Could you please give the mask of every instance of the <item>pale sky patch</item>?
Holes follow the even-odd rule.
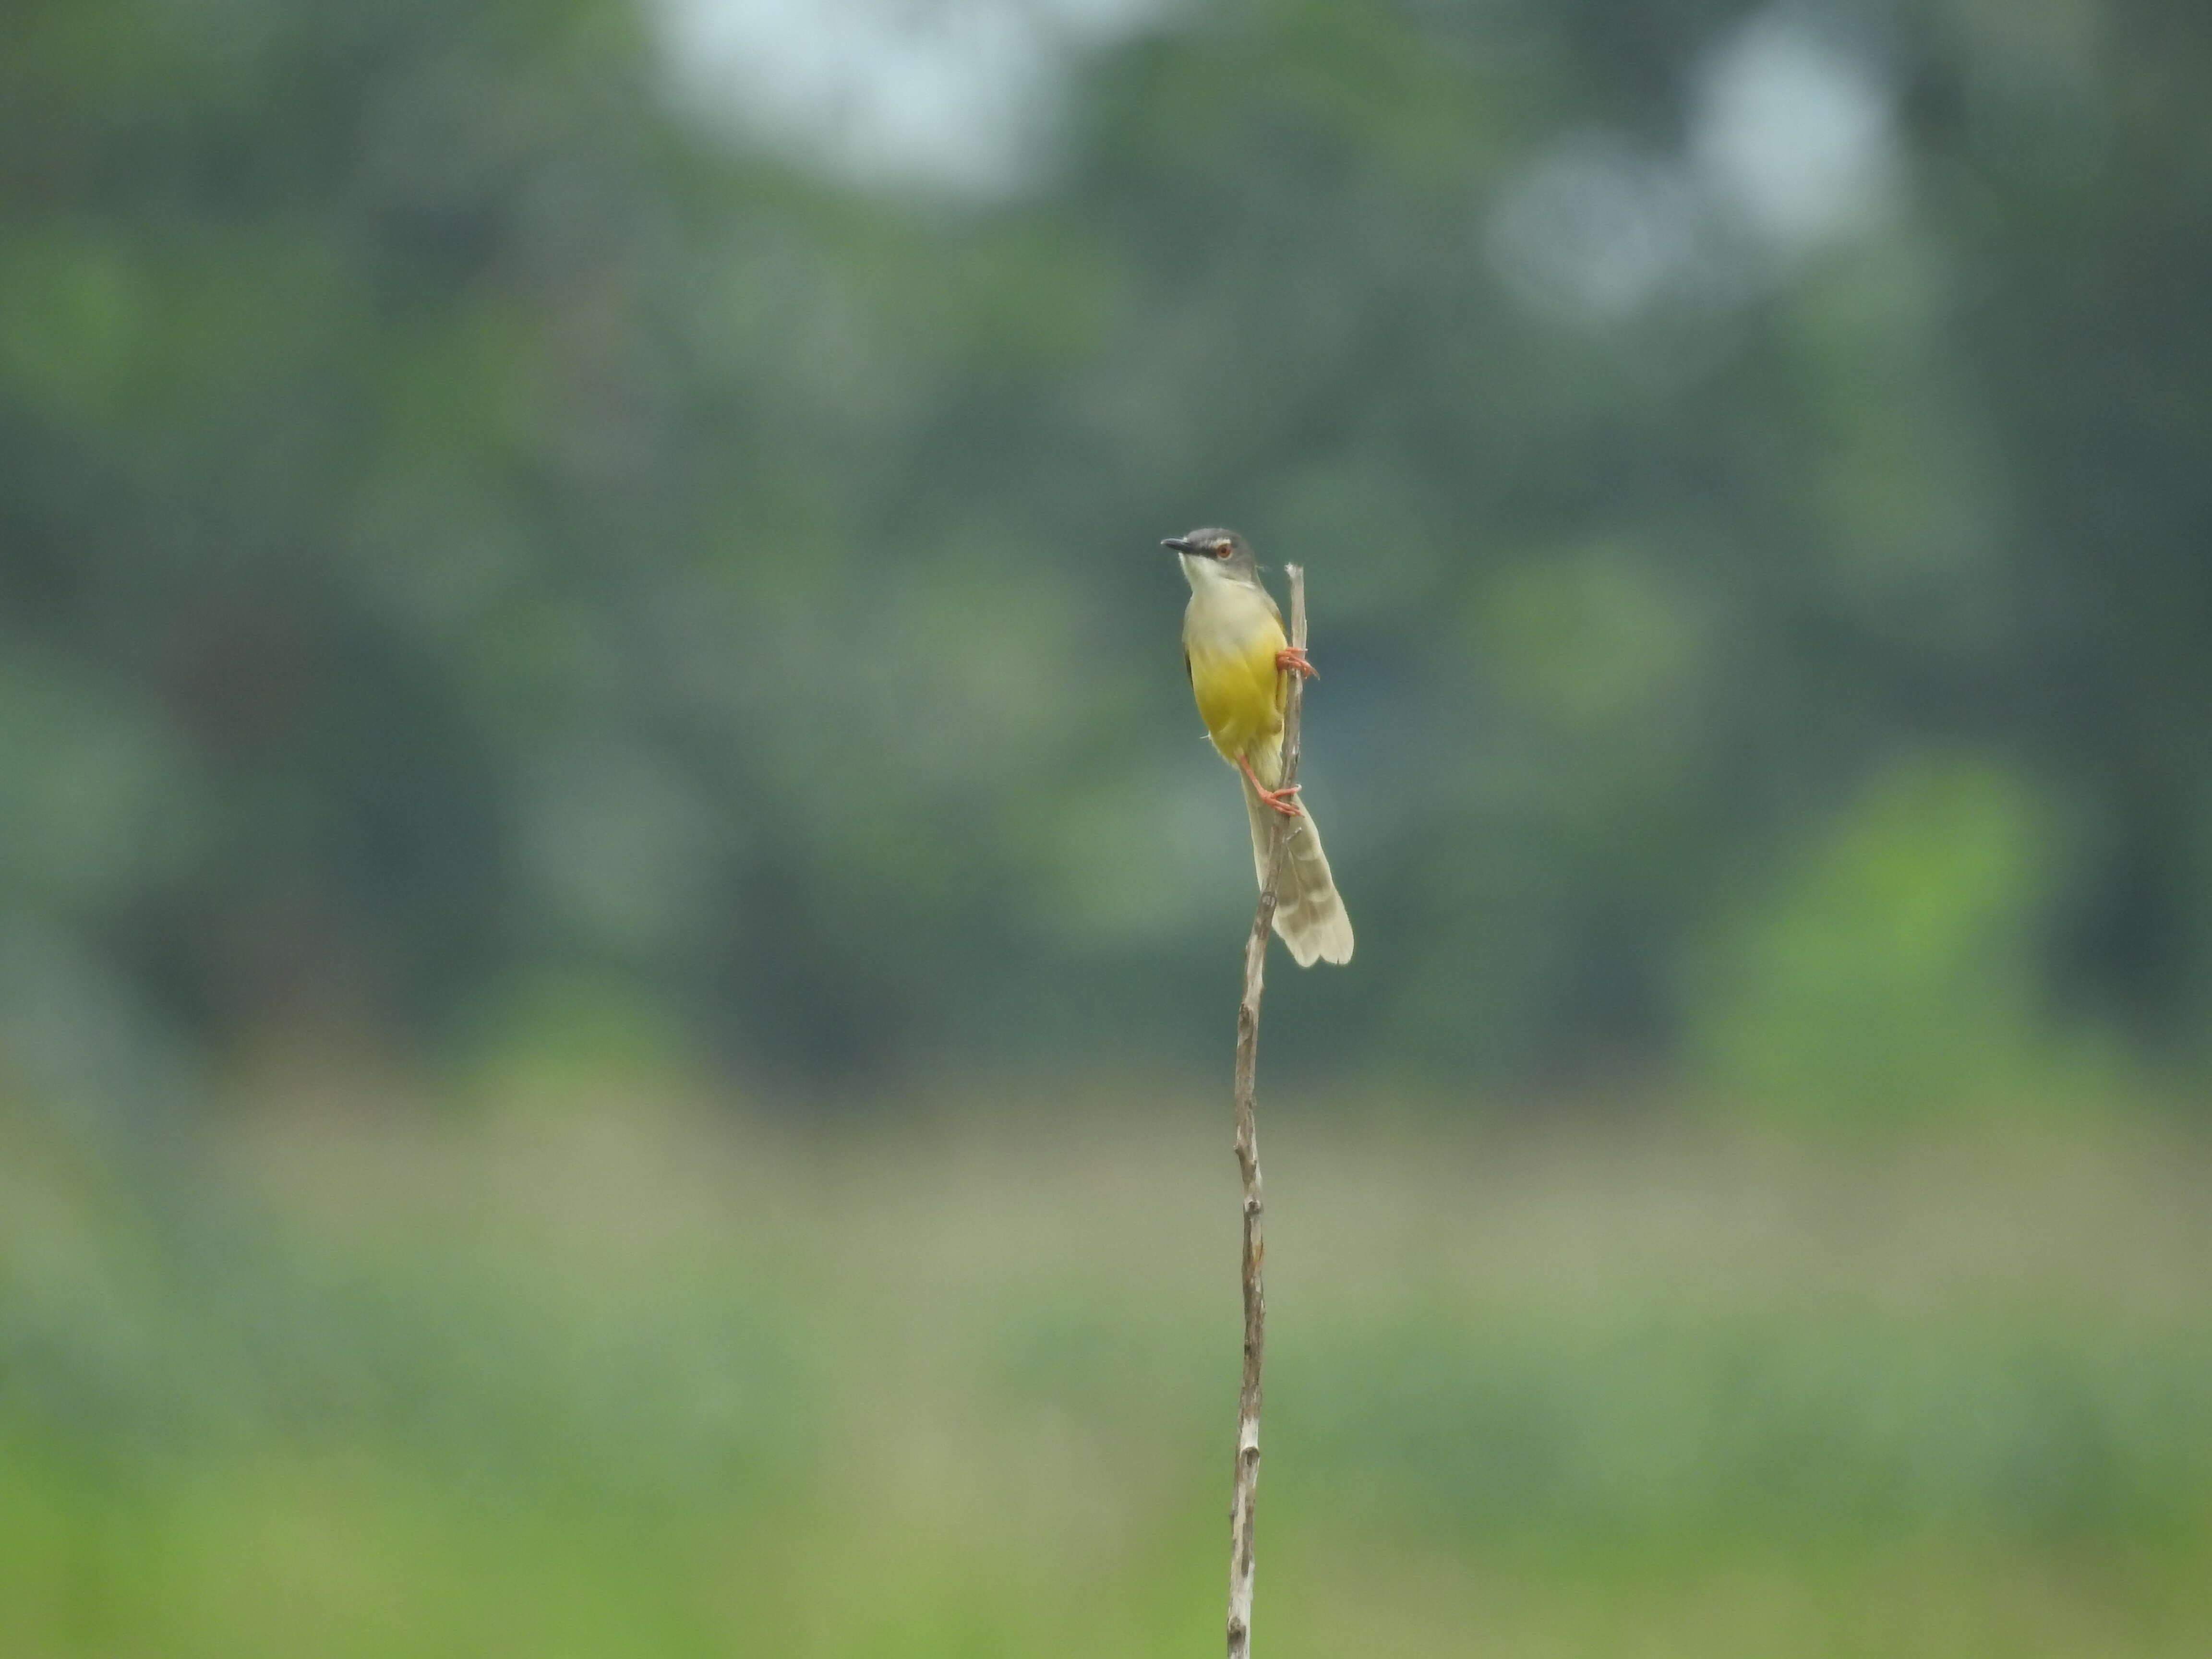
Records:
[[[1052,109],[1072,60],[1081,52],[1127,35],[1159,15],[1164,0],[657,0],[665,52],[677,84],[693,107],[867,182],[915,181],[991,193],[1019,185],[1049,144]]]

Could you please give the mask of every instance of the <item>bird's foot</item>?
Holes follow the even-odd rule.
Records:
[[[1297,794],[1302,786],[1293,785],[1283,789],[1257,791],[1259,799],[1267,805],[1286,817],[1296,818],[1304,816],[1302,806],[1291,798]]]
[[[1308,659],[1305,649],[1301,647],[1286,647],[1276,653],[1275,662],[1279,672],[1293,672],[1306,678],[1317,677],[1317,672]]]

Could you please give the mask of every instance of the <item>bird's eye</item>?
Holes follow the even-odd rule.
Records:
[[[1216,544],[1212,550],[1213,556],[1218,560],[1225,560],[1231,556],[1231,544],[1225,542]]]

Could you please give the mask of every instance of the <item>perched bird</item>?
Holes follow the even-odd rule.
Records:
[[[1285,841],[1273,927],[1300,966],[1349,961],[1353,951],[1352,929],[1311,818],[1294,799],[1297,787],[1282,788],[1281,734],[1290,673],[1315,674],[1303,651],[1289,647],[1277,605],[1261,582],[1253,551],[1242,538],[1226,530],[1205,528],[1161,544],[1176,553],[1191,591],[1182,633],[1187,672],[1200,716],[1217,750],[1242,773],[1255,864],[1261,883],[1265,883],[1273,813],[1297,822]]]

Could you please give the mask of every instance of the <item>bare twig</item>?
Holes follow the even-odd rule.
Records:
[[[1243,1351],[1231,1509],[1231,1559],[1227,1625],[1228,1659],[1249,1659],[1255,1569],[1254,1529],[1265,1328],[1263,1190],[1255,1122],[1256,1050],[1266,954],[1277,902],[1278,872],[1287,836],[1303,831],[1303,818],[1279,818],[1276,823],[1244,963],[1244,987],[1238,1012],[1234,1087],[1234,1148],[1242,1176]],[[1299,756],[1302,676],[1290,674],[1282,736],[1280,788],[1294,786]],[[1290,642],[1303,650],[1307,636],[1302,568],[1285,566],[1290,599]]]

